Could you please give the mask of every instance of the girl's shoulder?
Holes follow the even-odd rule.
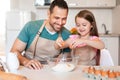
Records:
[[[90,40],[99,40],[99,37],[97,36],[92,36],[91,35]]]
[[[76,34],[72,35],[70,35],[69,38],[74,39],[78,38],[80,36]]]

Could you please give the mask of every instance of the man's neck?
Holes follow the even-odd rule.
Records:
[[[51,34],[52,34],[52,35],[56,33],[56,32],[49,23],[48,21],[45,26],[46,30]]]

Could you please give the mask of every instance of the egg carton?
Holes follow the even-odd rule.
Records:
[[[94,66],[90,66],[88,67],[83,69],[84,76],[88,78],[90,78],[94,80],[120,80],[120,67],[106,67]]]

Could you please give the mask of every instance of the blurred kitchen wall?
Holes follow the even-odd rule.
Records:
[[[4,55],[5,51],[5,32],[6,28],[5,30],[6,23],[5,25],[6,15],[5,16],[6,12],[10,10],[10,0],[0,0],[0,56],[3,55]]]
[[[43,6],[43,8],[39,8],[39,9],[34,6],[34,1],[36,0],[10,0],[10,5],[11,3],[10,7],[11,11],[27,11],[32,13],[32,20],[43,19],[47,18],[47,12],[48,8],[44,8]],[[103,23],[106,24],[107,28],[107,30],[109,30],[111,34],[114,30],[113,29],[113,16],[116,16],[112,14],[114,13],[112,12],[114,12],[112,8],[88,8],[90,10],[94,13],[96,20],[98,28],[99,33],[104,33],[104,28],[102,26]],[[86,9],[86,8],[70,8],[69,11],[68,19],[67,21],[66,28],[70,29],[75,26],[74,19],[75,15],[81,10]]]
[[[36,0],[11,0],[11,5],[12,3],[11,8],[13,10],[17,10],[28,11],[32,11],[34,14],[35,19],[40,19],[47,18],[47,12],[48,8],[44,8],[36,9],[35,5],[34,7],[34,1]],[[93,12],[96,18],[97,23],[98,27],[99,33],[104,33],[104,28],[103,30],[102,24],[105,23],[107,27],[107,28],[110,32],[111,34],[112,32],[112,9],[108,9],[107,7],[107,9],[105,8],[97,9],[99,8],[95,8],[93,9],[88,9],[91,10]],[[68,20],[66,26],[68,29],[71,29],[74,25],[75,27],[74,22],[74,18],[77,13],[81,10],[83,9],[81,8],[76,8],[76,9],[74,8],[72,9],[70,9],[68,17]]]
[[[113,25],[112,29],[113,33],[119,33],[120,35],[120,0],[117,0],[117,6],[113,9],[113,13],[112,11],[114,18],[113,16],[112,23],[113,21]]]

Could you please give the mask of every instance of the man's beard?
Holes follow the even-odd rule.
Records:
[[[49,22],[49,23],[51,27],[55,32],[59,32],[60,30],[59,31],[55,29],[53,25]]]

